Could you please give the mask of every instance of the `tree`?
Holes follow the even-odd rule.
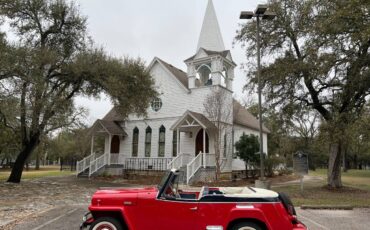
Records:
[[[0,68],[0,83],[6,86],[6,92],[0,91],[0,94],[8,93],[13,97],[18,99],[18,108],[17,115],[21,147],[10,176],[7,182],[19,183],[25,162],[40,142],[40,137],[54,131],[70,125],[76,122],[85,111],[74,106],[74,97],[79,96],[87,96],[98,97],[102,92],[108,94],[123,117],[130,113],[145,114],[147,106],[156,95],[153,79],[145,69],[144,63],[140,59],[120,58],[109,57],[101,48],[95,48],[86,31],[86,18],[80,15],[79,11],[74,2],[63,0],[0,0],[0,16],[6,19],[15,35],[15,40],[7,44],[1,53]],[[11,120],[12,116],[1,111],[6,120]],[[10,124],[5,124],[17,133],[17,129]]]
[[[369,28],[370,18],[370,2],[362,0],[347,1],[335,0],[314,1],[310,0],[297,1],[293,0],[269,0],[270,10],[275,12],[278,16],[274,21],[262,21],[262,50],[271,57],[270,61],[264,63],[262,75],[265,88],[264,93],[270,105],[281,109],[292,105],[306,108],[319,113],[324,121],[324,130],[329,133],[330,141],[328,177],[328,186],[338,188],[342,186],[340,168],[347,128],[358,119],[370,93],[370,32]],[[246,46],[250,65],[254,63],[250,60],[255,57],[255,41],[256,28],[255,23],[250,22],[244,25],[237,35],[236,40]],[[255,88],[256,80],[253,68],[249,72],[249,89]]]
[[[240,140],[235,143],[235,147],[237,156],[245,162],[246,172],[247,174],[248,170],[248,165],[257,165],[257,164],[259,160],[259,153],[258,155],[259,149],[259,140],[258,136],[252,134],[247,136],[244,132],[243,134],[240,138]]]
[[[61,169],[63,168],[63,164],[69,162],[72,169],[78,159],[82,159],[85,156],[89,154],[90,146],[90,139],[88,135],[87,136],[88,130],[79,128],[78,129],[66,130],[68,129],[62,131],[55,137],[49,140],[47,151],[49,152],[50,156],[54,156],[54,159],[59,159],[61,164]]]
[[[232,105],[232,99],[231,94],[223,89],[218,88],[214,88],[204,101],[205,112],[210,120],[215,124],[216,128],[215,132],[213,132],[214,142],[214,147],[216,162],[216,180],[218,179],[221,173],[221,168],[222,150],[229,153],[228,149],[232,146],[230,139],[231,140],[232,115],[232,108],[229,106]]]

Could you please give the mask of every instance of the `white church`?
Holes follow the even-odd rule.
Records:
[[[233,98],[233,84],[235,64],[230,51],[225,48],[212,0],[209,0],[199,38],[198,46],[195,54],[184,61],[187,67],[186,71],[177,68],[159,58],[154,58],[148,67],[159,95],[148,107],[146,117],[139,117],[132,115],[125,119],[119,116],[114,108],[104,117],[96,121],[91,129],[92,135],[91,155],[85,158],[77,163],[77,175],[83,175],[93,176],[103,172],[122,174],[126,170],[149,171],[162,171],[173,168],[181,169],[184,174],[184,182],[188,183],[192,181],[205,179],[204,175],[214,175],[217,164],[222,174],[229,175],[234,171],[245,170],[244,162],[236,157],[234,145],[243,133],[259,135],[259,121]],[[105,140],[104,153],[94,153],[94,140],[95,136],[103,136]],[[264,150],[267,154],[267,135],[269,130],[263,126]],[[215,110],[223,111],[221,116],[213,114]],[[208,104],[213,101],[221,102],[222,106],[215,103]]]

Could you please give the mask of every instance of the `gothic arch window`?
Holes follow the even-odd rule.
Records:
[[[206,64],[202,64],[202,65],[198,67],[197,72],[197,77],[199,80],[201,85],[212,85],[211,71],[211,67],[210,66]]]
[[[139,130],[136,126],[133,130],[133,134],[132,147],[132,157],[137,157],[138,155],[138,151],[139,135]]]
[[[224,134],[224,140],[223,147],[224,147],[223,151],[224,149],[223,153],[223,157],[226,158],[227,154],[227,136],[228,135]]]
[[[166,130],[164,126],[162,125],[159,130],[158,148],[158,157],[164,157],[165,153],[165,136]]]
[[[177,131],[175,131],[177,130],[173,131],[173,136],[172,147],[173,149],[172,148],[173,152],[172,150],[172,156],[175,157],[177,156],[177,144],[178,146],[177,139]]]
[[[150,126],[149,125],[146,129],[145,142],[145,157],[150,157],[151,155],[151,142],[152,134],[152,130]]]

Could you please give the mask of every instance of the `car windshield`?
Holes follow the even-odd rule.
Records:
[[[167,171],[162,178],[160,183],[158,185],[158,190],[161,190],[165,184],[171,172],[172,171]]]

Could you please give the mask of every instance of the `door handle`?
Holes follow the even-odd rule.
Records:
[[[189,209],[192,211],[197,211],[198,209],[198,207],[193,207]]]

